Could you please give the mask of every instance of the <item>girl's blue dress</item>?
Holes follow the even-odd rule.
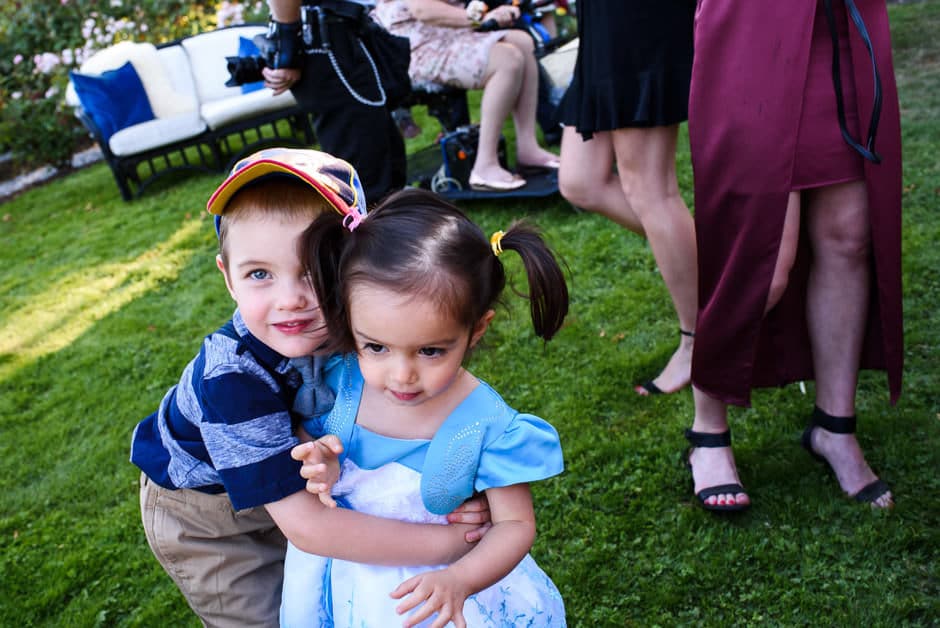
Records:
[[[321,423],[304,425],[311,434],[333,433],[339,435],[346,447],[340,481],[334,486],[333,495],[343,506],[368,514],[412,522],[447,524],[444,516],[477,491],[543,479],[561,473],[563,464],[559,439],[554,427],[536,416],[515,412],[486,383],[482,383],[459,405],[430,441],[396,439],[377,434],[354,424],[363,386],[355,356],[348,356],[330,371],[331,386],[338,391],[335,408]],[[280,625],[288,628],[297,626],[378,627],[400,625],[404,618],[394,611],[400,601],[388,596],[399,584],[420,573],[445,566],[385,567],[324,558],[308,554],[289,544],[286,560]],[[564,604],[558,590],[529,554],[503,580],[468,598],[462,611],[469,627],[510,626],[565,626]],[[431,625],[435,615],[420,625]]]

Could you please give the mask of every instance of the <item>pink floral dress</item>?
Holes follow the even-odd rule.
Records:
[[[477,32],[469,28],[457,28],[436,26],[417,20],[409,11],[406,0],[379,0],[374,12],[374,18],[393,34],[409,38],[411,45],[411,58],[409,73],[413,84],[435,83],[468,89],[478,89],[483,87],[483,78],[492,45],[504,37],[505,31]],[[444,3],[463,8],[464,3],[460,0],[437,0]]]

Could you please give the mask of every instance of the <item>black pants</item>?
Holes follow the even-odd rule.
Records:
[[[404,188],[406,181],[406,159],[404,141],[388,106],[372,106],[358,102],[343,83],[326,54],[309,53],[304,56],[301,79],[291,90],[300,105],[314,113],[314,127],[322,150],[347,161],[355,167],[363,184],[367,202],[372,206],[389,193]],[[330,20],[328,25],[331,48],[343,74],[350,86],[366,100],[381,101],[373,70],[358,41],[356,21]]]

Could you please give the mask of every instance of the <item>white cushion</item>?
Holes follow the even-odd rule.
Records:
[[[118,68],[128,61],[132,63],[143,85],[154,114],[157,118],[170,117],[192,110],[193,104],[191,100],[178,96],[173,88],[169,75],[153,44],[122,41],[96,53],[82,64],[80,72],[84,74],[98,74]]]
[[[203,105],[213,101],[242,95],[241,87],[226,87],[225,83],[230,77],[227,67],[226,57],[238,55],[240,36],[250,39],[256,35],[265,32],[265,26],[240,26],[207,32],[183,39],[181,44],[187,54],[199,101]]]
[[[69,106],[73,108],[80,107],[81,105],[80,101],[71,81],[70,80],[66,88],[65,97],[65,103]]]
[[[202,104],[200,108],[200,113],[211,129],[215,130],[230,123],[265,113],[272,112],[292,107],[297,104],[292,94],[288,91],[275,96],[272,90],[265,88],[256,91]]]
[[[112,153],[119,156],[133,155],[200,135],[206,130],[206,123],[196,113],[189,113],[167,118],[159,118],[131,126],[114,133],[109,140],[108,144]]]
[[[172,99],[176,102],[170,103],[161,102],[161,106],[165,105],[177,109],[176,114],[197,112],[199,105],[195,85],[189,65],[188,58],[183,48],[178,45],[171,45],[156,49],[157,53],[166,71],[170,82],[171,90],[157,96],[163,101]]]
[[[540,63],[547,73],[551,81],[553,87],[567,88],[571,81],[576,61],[579,41],[575,39],[540,59]]]

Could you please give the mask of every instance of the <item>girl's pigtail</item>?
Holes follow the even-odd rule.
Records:
[[[498,238],[494,236],[493,248],[495,254],[498,249],[516,251],[521,257],[527,276],[529,287],[529,295],[522,295],[529,300],[531,317],[536,334],[545,340],[550,340],[562,326],[569,308],[569,297],[564,273],[553,252],[544,241],[536,228],[528,223],[515,222]]]
[[[325,351],[344,351],[348,333],[345,323],[345,307],[339,280],[341,259],[350,231],[343,226],[343,217],[333,212],[323,212],[305,231],[301,240],[301,257],[315,292],[327,327],[328,335]]]

